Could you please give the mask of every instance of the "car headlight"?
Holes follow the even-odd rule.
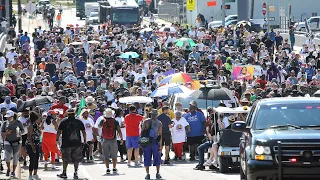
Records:
[[[271,154],[271,150],[270,147],[266,146],[256,146],[255,149],[255,153],[258,155],[263,155],[261,154],[270,155]]]

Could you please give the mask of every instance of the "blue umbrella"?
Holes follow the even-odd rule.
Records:
[[[169,85],[162,86],[158,88],[151,93],[150,97],[161,97],[170,95],[178,93],[182,93],[191,94],[192,91],[186,87],[182,85],[174,84],[167,84]]]
[[[131,58],[138,58],[139,56],[139,54],[135,52],[126,52],[122,54],[121,55],[120,57],[124,59],[128,59],[131,55]]]

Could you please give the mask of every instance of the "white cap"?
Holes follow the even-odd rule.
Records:
[[[45,62],[45,58],[42,58],[41,61],[44,62]]]
[[[197,65],[197,63],[198,62],[194,61],[193,60],[192,65]]]
[[[14,112],[12,110],[8,110],[10,111],[7,111],[5,116],[3,117],[8,117],[6,118],[14,116]]]

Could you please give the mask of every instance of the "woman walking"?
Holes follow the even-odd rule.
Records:
[[[40,139],[41,133],[40,126],[41,120],[38,114],[37,113],[32,111],[30,114],[30,125],[28,128],[28,138],[26,147],[30,162],[29,167],[29,180],[34,180],[32,179],[38,180],[39,178],[37,174],[38,167],[39,163],[40,147]]]
[[[125,153],[126,155],[126,148],[125,143],[126,137],[126,133],[124,121],[124,111],[120,108],[119,108],[115,110],[115,120],[118,122],[121,129],[123,141],[123,143],[121,143],[121,139],[119,135],[117,135],[118,150],[120,154],[121,160],[123,163],[125,160],[123,156]]]
[[[17,121],[14,112],[10,110],[9,109],[4,117],[8,120],[3,123],[1,130],[2,139],[4,139],[5,160],[6,161],[7,169],[6,176],[9,176],[11,172],[11,176],[12,178],[16,178],[15,171],[18,163],[21,146],[21,135],[24,131],[23,124],[19,121]],[[13,159],[13,167],[12,172],[11,169],[10,162],[11,160],[11,156]]]
[[[86,139],[87,143],[84,144],[83,152],[83,156],[87,158],[87,162],[91,162],[90,163],[94,161],[93,156],[93,147],[94,139],[95,139],[93,135],[94,122],[90,115],[89,114],[90,109],[84,109],[81,111],[81,115],[80,119],[84,125],[86,133]]]
[[[61,155],[61,154],[57,147],[56,142],[56,136],[58,128],[57,116],[58,117],[59,116],[59,112],[54,110],[50,110],[47,112],[47,116],[42,126],[43,133],[42,142],[42,151],[44,156],[45,164],[45,169],[47,169],[49,153],[51,158],[52,169],[55,169],[55,158],[57,153],[60,157]]]

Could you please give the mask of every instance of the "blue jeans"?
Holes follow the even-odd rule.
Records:
[[[201,167],[204,163],[204,151],[212,146],[212,143],[210,142],[206,142],[204,143],[199,146],[198,147],[197,149],[199,157],[199,165],[201,165]]]

